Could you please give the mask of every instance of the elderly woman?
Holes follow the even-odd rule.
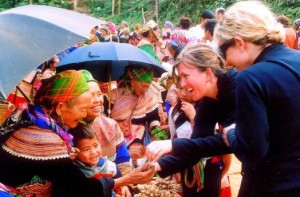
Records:
[[[111,113],[111,117],[118,122],[123,132],[127,146],[132,158],[139,158],[143,156],[143,146],[140,145],[149,143],[149,132],[156,127],[160,126],[160,118],[158,112],[158,104],[157,99],[154,95],[150,86],[153,79],[153,75],[150,69],[145,67],[139,66],[129,65],[126,69],[125,73],[120,83],[120,87],[112,94],[113,104],[112,112]]]
[[[285,35],[282,26],[278,24],[272,12],[263,3],[256,1],[243,1],[235,4],[226,11],[223,20],[218,24],[215,32],[220,51],[227,64],[235,66],[240,71],[236,80],[236,127],[232,126],[223,129],[224,142],[221,135],[199,139],[190,140],[182,139],[161,142],[164,146],[157,144],[152,144],[149,148],[148,157],[155,160],[163,154],[171,152],[179,157],[197,161],[199,157],[223,154],[231,151],[242,161],[242,173],[243,177],[239,194],[241,196],[299,196],[300,188],[300,167],[299,163],[300,137],[300,119],[299,115],[300,111],[299,101],[300,97],[300,78],[300,52],[288,48],[283,45]],[[192,86],[193,93],[200,92],[201,87]],[[226,148],[226,144],[231,147]]]
[[[103,101],[104,103],[103,95],[101,91],[97,81],[93,77],[90,72],[84,70],[83,72],[86,80],[87,81],[93,98],[93,102],[87,111],[87,117],[83,120],[87,123],[92,126],[96,134],[101,145],[102,152],[103,156],[105,156],[110,160],[116,163],[124,176],[132,170],[132,164],[130,160],[130,156],[125,142],[123,134],[117,122],[110,118],[106,117],[102,114],[103,108]]]
[[[65,71],[43,81],[43,85],[37,93],[35,100],[35,106],[31,106],[23,112],[22,119],[32,122],[30,124],[12,131],[1,147],[0,152],[0,182],[17,188],[17,191],[45,196],[109,196],[113,187],[118,185],[149,181],[154,172],[148,169],[144,172],[140,169],[136,171],[140,175],[140,181],[137,176],[132,174],[115,180],[108,178],[94,179],[96,178],[86,178],[81,172],[73,163],[68,153],[72,150],[72,136],[67,132],[67,128],[74,128],[82,118],[86,116],[88,107],[91,105],[92,99],[88,85],[81,71],[69,70],[71,71]]]

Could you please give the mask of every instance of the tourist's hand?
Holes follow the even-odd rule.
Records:
[[[122,197],[132,197],[131,193],[130,192],[128,187],[127,186],[123,186],[121,189],[121,193]]]
[[[80,151],[78,148],[72,147],[71,148],[69,152],[70,157],[73,161],[75,159]]]
[[[172,144],[171,140],[162,140],[160,141],[155,141],[151,143],[147,146],[146,153],[146,157],[147,157],[149,161],[153,161],[155,162],[162,156],[171,152],[172,150]]]
[[[230,146],[227,136],[228,131],[235,128],[236,124],[233,124],[229,126],[224,128],[222,132],[223,141],[224,141],[227,146]]]

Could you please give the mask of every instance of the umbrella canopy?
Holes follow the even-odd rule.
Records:
[[[27,74],[33,69],[48,59],[55,54],[79,42],[89,39],[89,34],[92,28],[105,22],[98,19],[72,11],[48,6],[34,5],[28,5],[15,8],[0,13],[0,70],[0,97],[6,97],[13,88]]]
[[[154,76],[159,77],[166,71],[162,65],[150,55],[138,48],[132,45],[124,43],[108,42],[95,42],[93,44],[79,48],[69,54],[61,61],[57,67],[57,71],[61,71],[69,69],[74,69],[78,70],[83,69],[89,70],[98,81],[106,82],[112,80],[118,80],[120,76],[124,73],[124,69],[128,64],[132,64],[144,66],[151,68],[153,72]]]

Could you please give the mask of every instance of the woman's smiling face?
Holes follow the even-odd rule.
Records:
[[[186,62],[183,62],[178,65],[178,70],[179,84],[180,88],[186,89],[191,95],[193,101],[197,101],[206,96],[207,91],[206,89],[206,85],[207,79],[206,72],[200,72],[195,66],[190,64]]]
[[[89,92],[90,90],[92,97],[92,103],[90,107],[88,109],[87,114],[87,118],[92,118],[92,119],[97,117],[101,115],[103,106],[104,98],[103,100],[103,95],[97,82],[91,81],[93,82],[88,82],[90,88]]]

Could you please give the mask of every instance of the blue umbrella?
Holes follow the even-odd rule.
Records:
[[[106,42],[101,43],[97,42],[90,45],[81,47],[77,49],[69,54],[61,61],[57,67],[57,71],[61,71],[69,69],[74,69],[78,70],[83,69],[89,70],[97,80],[105,82],[112,80],[118,80],[120,76],[124,73],[124,69],[127,65],[132,64],[139,65],[151,68],[151,69],[156,77],[160,77],[162,73],[167,72],[162,65],[150,55],[138,48],[132,45],[124,43]]]
[[[0,98],[6,97],[13,88],[32,70],[55,54],[79,42],[89,39],[89,34],[92,28],[105,22],[103,21],[83,14],[68,10],[49,6],[35,5],[27,5],[8,10],[0,13],[0,70]]]

